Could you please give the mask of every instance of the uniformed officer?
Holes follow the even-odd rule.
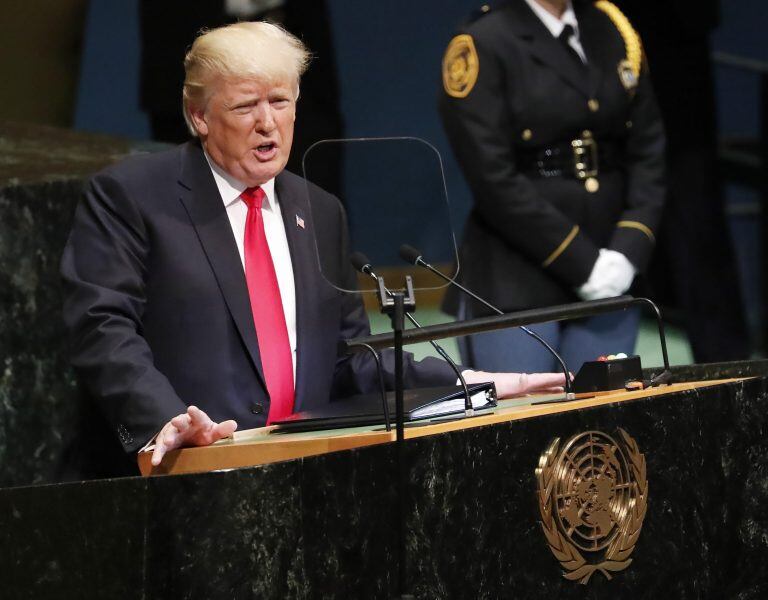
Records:
[[[443,58],[443,89],[438,107],[452,147],[473,194],[475,201],[464,232],[460,256],[463,283],[506,311],[623,295],[636,277],[646,266],[655,244],[655,231],[663,203],[663,129],[649,81],[640,39],[625,16],[610,1],[508,0],[493,8],[487,7],[450,42]],[[533,327],[561,352],[570,368],[577,369],[582,362],[602,354],[634,351],[639,315],[631,310],[563,324],[549,323]],[[466,341],[464,360],[485,369],[551,370],[554,366],[548,354],[516,329],[474,336]],[[481,316],[488,312],[449,291],[445,308],[461,316]]]

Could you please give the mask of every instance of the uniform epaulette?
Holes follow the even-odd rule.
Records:
[[[624,42],[626,50],[626,61],[628,68],[634,78],[635,85],[639,78],[641,69],[643,52],[640,38],[628,19],[617,6],[607,0],[599,0],[593,5],[598,9],[605,13],[610,19],[619,32]],[[626,87],[633,87],[628,85],[624,81]]]

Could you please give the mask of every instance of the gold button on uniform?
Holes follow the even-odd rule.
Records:
[[[524,141],[528,141],[532,139],[532,131],[529,129],[525,129],[524,131],[523,129],[521,136]]]
[[[596,112],[599,110],[600,106],[599,101],[595,99],[590,99],[588,102],[588,106],[590,111],[592,112]]]
[[[587,192],[592,193],[596,193],[599,189],[599,182],[595,177],[590,177],[585,180],[584,186]]]

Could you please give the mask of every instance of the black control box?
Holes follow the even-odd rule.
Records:
[[[578,393],[599,392],[604,391],[624,389],[629,381],[642,381],[642,369],[640,356],[631,356],[631,357],[601,361],[589,361],[584,363],[574,379],[573,386],[573,392]]]

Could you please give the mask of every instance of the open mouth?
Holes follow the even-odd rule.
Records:
[[[276,144],[271,142],[263,144],[256,147],[255,151],[258,158],[262,159],[267,160],[273,157],[276,152]]]

